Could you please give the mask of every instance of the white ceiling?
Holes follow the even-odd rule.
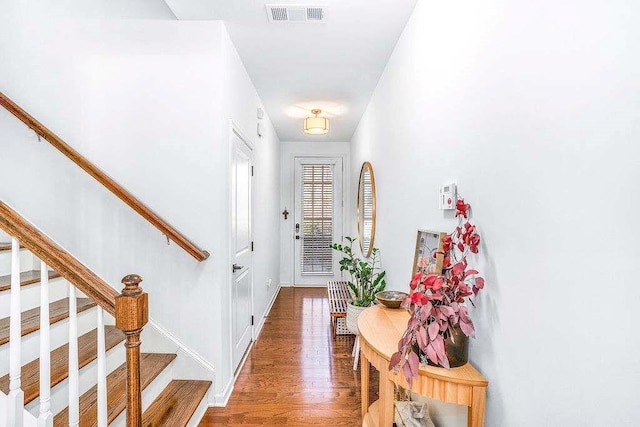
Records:
[[[314,141],[318,140],[349,141],[357,126],[380,76],[397,41],[412,12],[417,0],[321,0],[314,2],[283,0],[164,0],[178,19],[218,19],[223,20],[252,80],[271,118],[281,141]],[[325,8],[325,23],[268,23],[264,4],[321,6]],[[330,120],[330,132],[323,136],[306,135],[302,130],[303,118],[310,115],[311,108],[320,108]]]

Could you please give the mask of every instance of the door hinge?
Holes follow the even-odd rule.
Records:
[[[254,166],[251,166],[251,175],[253,178],[254,174]]]
[[[254,243],[252,240],[251,245],[251,250],[253,253],[254,249]]]
[[[251,326],[254,326],[254,317],[252,314],[251,319]]]

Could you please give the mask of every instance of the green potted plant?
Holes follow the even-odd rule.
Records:
[[[353,295],[353,302],[348,304],[346,324],[348,329],[354,334],[358,334],[357,325],[357,317],[362,310],[372,305],[375,300],[375,295],[385,289],[386,285],[385,277],[387,273],[380,269],[380,253],[378,248],[373,248],[371,257],[364,260],[356,257],[352,248],[353,244],[357,239],[352,237],[345,238],[350,244],[344,245],[337,243],[330,245],[332,249],[336,250],[344,254],[343,258],[339,261],[340,267],[340,271],[345,271],[349,272],[351,280],[347,283]]]

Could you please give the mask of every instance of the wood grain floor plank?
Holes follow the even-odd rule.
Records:
[[[40,329],[40,308],[38,307],[33,309],[22,312],[22,337]],[[65,298],[50,304],[50,325],[67,318],[69,314],[69,299]],[[10,317],[0,319],[0,345],[6,344],[9,340],[9,329]],[[97,305],[88,298],[77,298],[77,312],[80,313]]]
[[[330,324],[329,305],[325,288],[282,288],[266,320],[261,334],[255,343],[236,381],[233,393],[227,406],[223,408],[209,408],[200,423],[200,427],[219,426],[359,426],[363,422],[360,413],[360,368],[354,372],[351,354],[354,341],[354,336],[332,336]],[[377,399],[378,373],[372,368],[369,394],[371,402]]]
[[[39,397],[39,378],[40,372],[39,367],[40,359],[36,359],[22,367],[22,373],[21,378],[24,395],[24,403],[27,404]],[[65,380],[68,376],[68,343],[51,352],[51,367],[50,374],[52,387]],[[78,338],[78,355],[79,367],[82,368],[97,358],[97,328]],[[114,347],[125,339],[124,334],[113,326],[105,326],[105,345],[107,351]],[[8,374],[0,378],[0,390],[7,394],[9,390],[9,376]]]
[[[20,274],[20,286],[25,286],[36,283],[40,282],[40,276],[41,272],[38,270],[31,270]],[[0,276],[0,292],[10,290],[11,284],[11,275],[6,275],[4,276]],[[61,277],[57,272],[49,271],[49,280],[52,280]]]
[[[159,427],[163,426],[172,427],[182,427],[186,426],[211,385],[211,381],[173,380],[154,401],[148,409],[144,412],[142,425],[145,427]]]
[[[107,401],[108,423],[112,422],[126,407],[126,363],[120,366],[107,376]],[[176,355],[171,354],[142,353],[140,362],[141,390],[145,388],[175,359]],[[97,425],[97,405],[96,401],[97,391],[97,386],[94,386],[80,397],[80,427],[93,426]],[[68,408],[66,408],[54,417],[54,427],[62,427],[68,425]]]

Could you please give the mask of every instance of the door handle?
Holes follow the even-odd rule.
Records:
[[[301,224],[297,223],[295,225],[295,232],[298,233],[299,233],[300,229],[300,225]]]
[[[232,267],[233,274],[234,273],[239,270],[240,270],[244,267],[241,265],[233,264]]]

